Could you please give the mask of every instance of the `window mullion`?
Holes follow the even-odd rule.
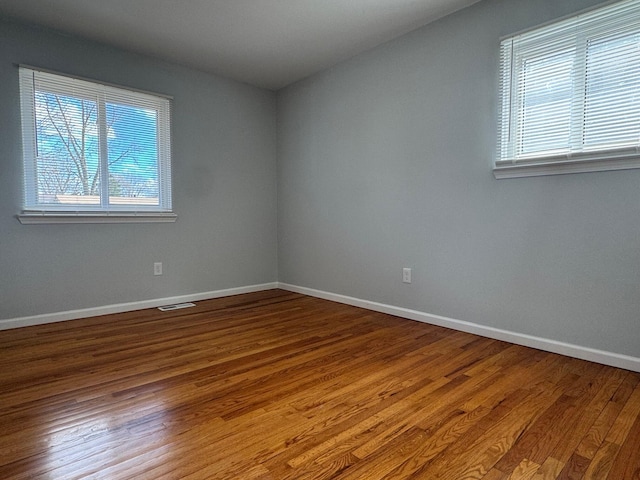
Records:
[[[100,185],[100,197],[101,209],[105,210],[109,208],[109,176],[108,153],[108,147],[107,140],[108,136],[106,116],[106,110],[104,94],[98,94],[97,98],[98,112],[99,151]]]
[[[569,156],[576,153],[583,152],[585,125],[586,88],[587,66],[587,49],[588,41],[586,35],[577,33],[576,40],[575,57],[573,69],[573,78],[572,87],[573,89],[571,111],[571,128],[570,135]]]

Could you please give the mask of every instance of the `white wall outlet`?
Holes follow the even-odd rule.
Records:
[[[155,262],[153,265],[153,272],[155,276],[158,276],[163,274],[163,267],[162,262]]]
[[[411,283],[412,281],[412,269],[410,268],[403,268],[402,273],[402,279],[403,283]]]

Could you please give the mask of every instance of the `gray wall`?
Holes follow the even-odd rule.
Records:
[[[496,141],[498,50],[500,37],[595,4],[593,0],[487,0],[278,92],[278,189],[279,281],[412,309],[512,331],[638,357],[640,353],[640,170],[501,180],[494,180],[491,171]],[[401,284],[401,267],[413,267],[413,284]]]
[[[275,94],[220,78],[65,36],[0,20],[0,217],[0,320],[10,318],[210,291],[277,281]],[[15,217],[21,208],[22,180],[18,62],[132,87],[173,95],[173,200],[178,219],[175,224],[61,225],[21,225]],[[154,277],[152,265],[156,260],[164,263],[164,276]]]
[[[277,108],[278,143],[276,152],[275,94],[213,76],[38,29],[0,21],[0,319],[202,292],[276,281],[357,297],[517,332],[640,357],[640,170],[496,181],[490,172],[495,150],[499,37],[594,4],[595,0],[486,0],[279,92]],[[21,206],[22,182],[17,63],[25,63],[174,96],[173,160],[175,224],[93,225],[21,225],[15,218]],[[401,267],[413,267],[413,284],[401,284]],[[152,262],[163,261],[166,275],[153,277]]]

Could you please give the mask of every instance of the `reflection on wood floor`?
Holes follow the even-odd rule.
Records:
[[[280,290],[273,290],[200,302],[195,307],[166,313],[153,309],[0,332],[0,478],[7,479],[311,479],[607,479],[640,479],[640,374],[544,352]]]

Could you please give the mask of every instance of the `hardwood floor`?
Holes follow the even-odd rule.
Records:
[[[0,479],[6,479],[292,479],[481,479],[485,480],[546,479],[640,479],[640,374],[548,353],[287,292],[276,290],[200,302],[193,308],[166,313],[148,310],[0,332]]]

